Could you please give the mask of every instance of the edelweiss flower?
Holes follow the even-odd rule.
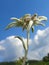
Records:
[[[5,28],[8,29],[12,27],[22,27],[24,31],[25,28],[27,31],[27,42],[25,46],[25,43],[21,37],[17,36],[14,38],[17,38],[21,40],[22,42],[23,47],[25,51],[25,54],[24,59],[22,65],[25,65],[25,63],[27,59],[28,47],[29,47],[28,42],[29,44],[29,35],[30,33],[29,32],[31,28],[33,33],[34,29],[35,24],[36,25],[40,25],[44,26],[44,24],[40,21],[46,21],[47,19],[47,17],[43,16],[39,16],[36,14],[35,13],[32,17],[31,14],[25,14],[24,16],[19,19],[14,17],[13,17],[10,19],[16,21],[11,23]]]
[[[39,16],[36,14],[35,13],[32,17],[31,14],[25,14],[24,16],[18,19],[19,18],[14,17],[10,18],[11,20],[16,21],[11,23],[5,28],[8,29],[12,27],[22,27],[24,31],[24,29],[25,29],[29,31],[31,28],[33,33],[34,29],[35,24],[36,25],[40,25],[44,26],[44,24],[40,21],[46,21],[47,19],[47,17],[43,16]]]

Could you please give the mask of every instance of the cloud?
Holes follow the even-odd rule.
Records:
[[[7,37],[5,40],[0,41],[0,46],[3,46],[2,49],[3,49],[4,46],[5,50],[3,50],[4,51],[0,50],[0,55],[1,57],[3,56],[4,59],[4,61],[12,61],[18,59],[18,57],[22,57],[25,54],[23,53],[23,47],[21,41],[17,39],[14,38],[14,36]],[[1,52],[2,51],[2,52]]]
[[[44,30],[38,30],[35,36],[34,37],[34,38],[31,45],[30,44],[30,49],[29,53],[33,55],[29,55],[33,57],[30,58],[34,59],[32,58],[41,59],[48,54],[46,53],[49,53],[49,27]],[[34,58],[34,56],[35,56],[35,57]]]
[[[47,55],[48,52],[49,54],[49,27],[44,30],[38,30],[36,34],[33,39],[30,39],[29,42],[29,48],[28,55],[28,59],[35,59],[39,60],[43,58],[43,57]],[[5,39],[0,41],[0,62],[3,61],[14,61],[20,57],[24,56],[24,50],[22,44],[22,43],[18,38],[14,38],[14,36],[10,36]],[[23,39],[26,43],[26,38],[24,38]]]
[[[6,49],[2,46],[0,46],[0,51],[3,50],[4,50]]]

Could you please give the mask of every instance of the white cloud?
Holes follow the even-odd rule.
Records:
[[[42,59],[43,56],[47,55],[48,52],[49,54],[49,27],[44,30],[38,30],[33,40],[33,44],[30,46],[31,48],[30,54],[32,50],[32,53],[34,50],[34,54],[38,53],[37,56],[38,58],[36,59]],[[32,46],[33,46],[33,47],[32,48]],[[32,55],[32,57],[33,57],[33,56]]]
[[[49,27],[44,30],[38,30],[36,34],[37,35],[35,35],[33,40],[31,39],[30,38],[29,46],[28,59],[39,59],[37,60],[42,59],[43,56],[47,55],[48,52],[49,54]],[[0,43],[0,61],[12,61],[18,59],[20,57],[24,56],[24,51],[21,41],[18,39],[16,38],[15,40],[14,36],[10,36],[8,37],[4,40],[1,40]],[[23,38],[25,42],[27,41],[25,40],[27,39]]]
[[[13,61],[13,59],[18,59],[18,57],[20,57],[24,55],[23,51],[23,47],[21,41],[17,39],[14,38],[14,36],[9,36],[11,37],[7,37],[4,41],[5,42],[0,41],[1,45],[0,43],[0,46],[2,46],[6,49],[1,52],[0,50],[0,56],[2,57],[3,56],[4,57],[4,61]],[[19,44],[20,44],[20,45],[19,46]]]
[[[0,45],[0,50],[5,50],[5,48],[4,47]]]

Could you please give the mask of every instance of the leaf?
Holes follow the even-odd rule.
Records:
[[[44,23],[38,23],[36,25],[46,26],[45,25]]]
[[[33,24],[33,21],[31,20],[28,25],[27,28],[27,29],[29,32]]]
[[[23,17],[23,18],[30,17],[31,17],[31,14],[25,14]]]
[[[44,21],[42,20],[46,21],[47,19],[48,18],[44,16],[40,16],[38,17],[39,21]]]
[[[14,20],[20,22],[21,22],[21,20],[15,17],[12,17],[9,19]]]
[[[25,43],[21,37],[17,36],[14,37],[17,38],[21,40],[22,42],[23,47],[26,52],[26,50]]]
[[[23,25],[23,23],[21,22],[13,22],[9,24],[8,25],[5,29],[6,30],[7,30],[13,27],[22,27]]]
[[[6,28],[5,29],[5,30],[9,30],[8,29],[16,26],[16,22],[11,22],[13,23],[8,24]]]
[[[34,26],[31,27],[32,31],[33,33],[34,31]]]

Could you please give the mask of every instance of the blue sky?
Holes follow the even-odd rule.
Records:
[[[18,35],[22,36],[22,34],[25,38],[26,36],[26,32],[24,31],[23,33],[21,28],[18,29],[17,27],[17,29],[15,28],[16,29],[12,28],[10,30],[6,31],[4,29],[7,25],[8,24],[13,21],[10,20],[11,17],[15,17],[19,18],[25,14],[30,13],[31,14],[38,13],[40,15],[48,16],[47,17],[49,20],[49,11],[48,7],[49,3],[49,0],[45,1],[47,0],[43,1],[45,0],[20,0],[22,1],[18,0],[7,0],[9,1],[5,0],[0,0],[0,40],[1,40],[7,37],[7,36],[14,35]],[[49,22],[47,22],[45,27],[40,26],[40,28],[39,27],[35,27],[35,30],[33,34],[31,32],[31,39],[33,37],[37,30],[37,29],[43,29],[47,27],[48,25],[49,27]]]
[[[40,16],[46,16],[48,18],[47,22],[44,22],[46,26],[45,27],[39,26],[35,27],[34,33],[30,32],[30,36],[31,34],[30,38],[30,42],[29,43],[30,47],[28,48],[30,48],[28,54],[28,58],[31,59],[39,59],[37,60],[42,59],[43,56],[47,55],[48,52],[49,54],[49,40],[48,42],[49,38],[49,0],[0,0],[0,62],[5,61],[12,61],[18,58],[19,57],[24,55],[24,52],[23,54],[24,49],[23,48],[20,40],[14,38],[15,35],[18,35],[23,37],[24,41],[26,41],[26,31],[22,32],[22,29],[20,28],[12,28],[6,31],[4,30],[7,25],[12,22],[10,19],[11,17],[15,17],[19,18],[23,16],[24,14],[28,14],[28,13],[32,15],[35,13],[36,13]],[[19,44],[16,44],[17,43]]]

